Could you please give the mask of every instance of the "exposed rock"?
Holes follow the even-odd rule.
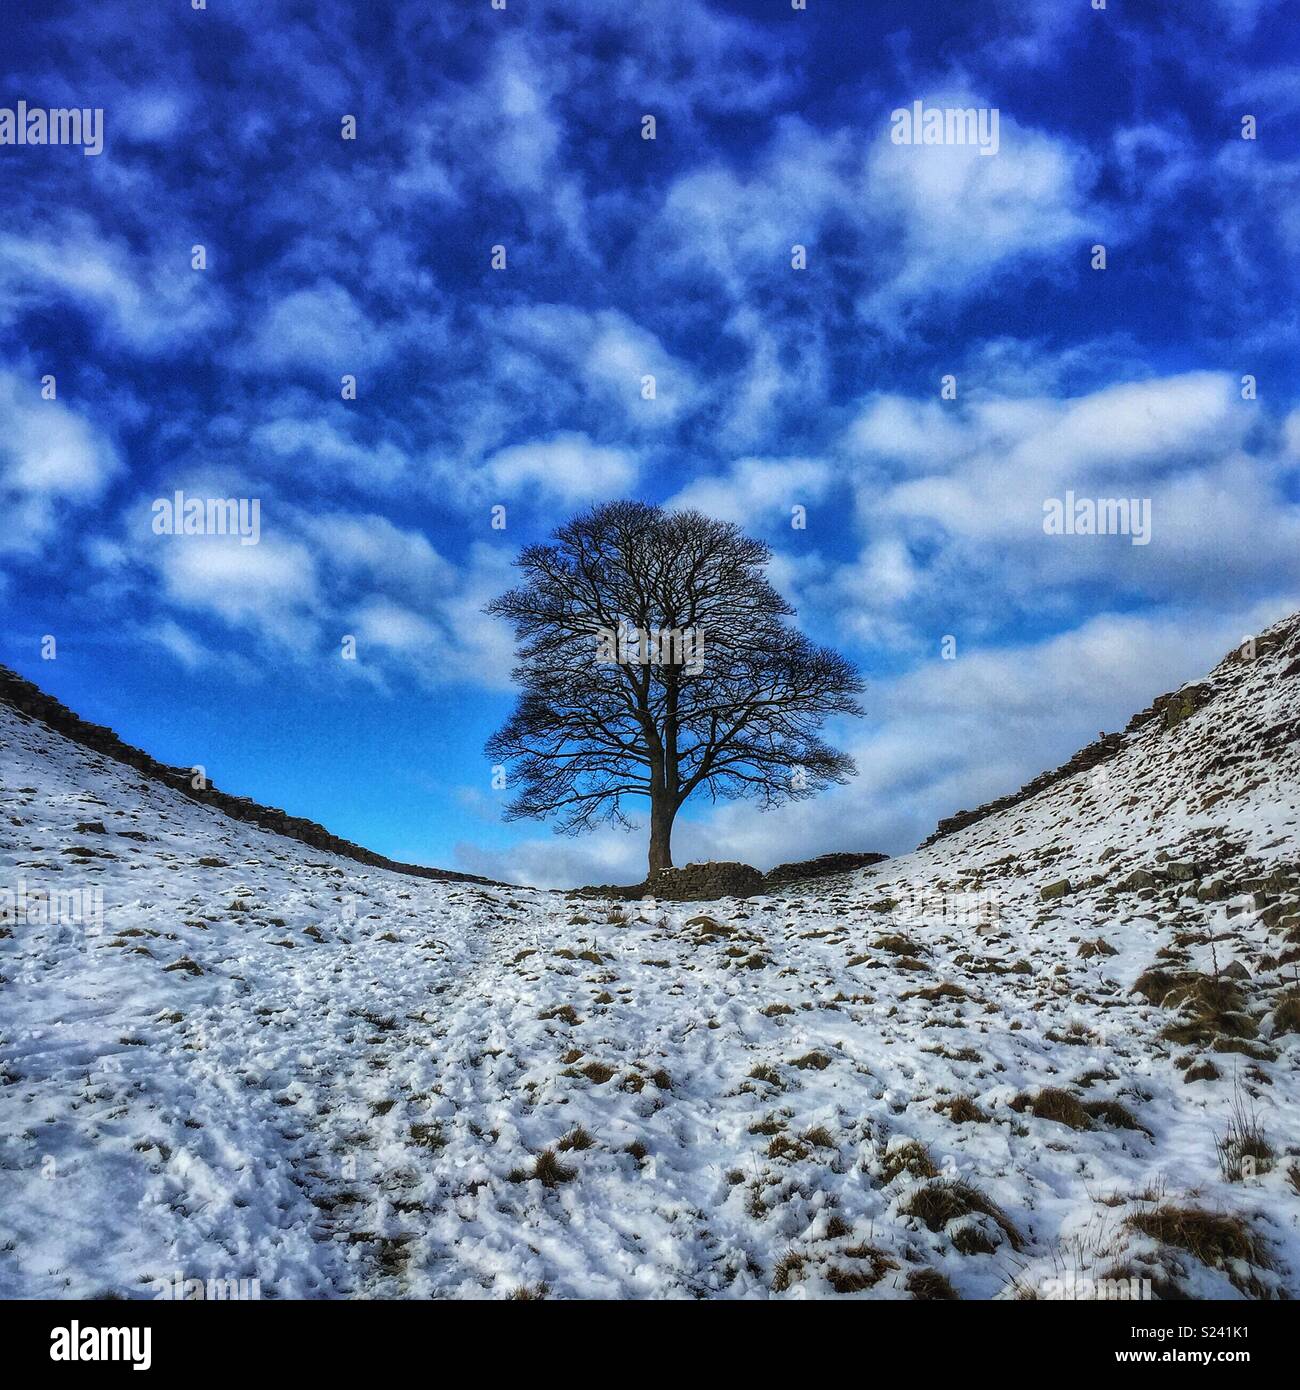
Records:
[[[878,853],[839,852],[826,854],[807,861],[796,861],[775,866],[764,875],[765,887],[770,888],[787,883],[844,873],[885,861],[889,856]]]
[[[1206,683],[1197,683],[1158,697],[1151,708],[1165,730],[1173,729],[1194,713],[1213,697],[1214,688]]]
[[[1120,882],[1119,887],[1121,891],[1138,891],[1151,888],[1156,888],[1165,882],[1164,875],[1148,870],[1140,869],[1135,871]]]
[[[1164,871],[1170,880],[1177,882],[1188,882],[1199,878],[1203,872],[1202,866],[1196,863],[1178,862],[1170,862],[1164,865]]]
[[[735,861],[709,861],[659,871],[649,876],[644,887],[644,894],[670,901],[707,901],[725,897],[746,897],[763,892],[764,876],[754,867]]]
[[[1071,887],[1069,879],[1063,879],[1045,886],[1040,891],[1040,898],[1045,901],[1063,897],[1069,894]]]

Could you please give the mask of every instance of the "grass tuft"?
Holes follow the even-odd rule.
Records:
[[[949,1280],[940,1272],[930,1267],[911,1272],[906,1280],[905,1287],[917,1301],[956,1301],[959,1296]]]
[[[597,1141],[583,1126],[579,1125],[559,1140],[556,1146],[561,1152],[584,1151],[593,1147]]]
[[[890,1146],[883,1158],[883,1183],[887,1185],[903,1174],[911,1177],[928,1179],[938,1177],[939,1170],[922,1141],[909,1139],[899,1144]]]
[[[902,1214],[916,1217],[932,1232],[941,1232],[953,1221],[976,1214],[989,1218],[1003,1231],[1013,1249],[1019,1250],[1024,1243],[1020,1234],[1002,1209],[982,1192],[961,1179],[939,1179],[914,1191],[900,1209]]]
[[[1262,1269],[1272,1269],[1272,1261],[1263,1243],[1243,1217],[1211,1212],[1203,1209],[1166,1204],[1149,1211],[1135,1213],[1126,1218],[1125,1226],[1162,1243],[1185,1251],[1210,1268],[1223,1269],[1236,1287],[1244,1292],[1257,1292],[1260,1288],[1258,1281],[1235,1268],[1233,1262],[1241,1261]]]

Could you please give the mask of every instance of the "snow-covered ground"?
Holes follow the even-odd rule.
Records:
[[[528,890],[430,882],[365,868],[229,820],[0,707],[0,891],[10,902],[0,960],[0,1296],[155,1296],[155,1279],[258,1279],[262,1296],[612,1297],[1007,1297],[1051,1291],[1048,1278],[1135,1277],[1204,1298],[1300,1293],[1300,1034],[1283,1031],[1300,958],[1300,673],[1300,625],[1293,620],[1254,662],[1227,662],[1210,678],[1218,695],[1172,728],[1160,717],[1132,733],[1116,759],[900,860],[760,898],[699,905],[616,904]],[[1215,1147],[1236,1109],[1254,1117],[1268,1146],[1251,1178],[1228,1180]]]

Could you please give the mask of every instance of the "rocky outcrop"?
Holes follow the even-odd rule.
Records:
[[[807,861],[796,861],[776,866],[764,875],[765,890],[796,882],[849,872],[885,861],[890,857],[880,853],[864,852],[860,853],[840,852],[826,854]]]
[[[1213,698],[1215,691],[1212,685],[1203,682],[1186,686],[1179,690],[1159,696],[1150,707],[1134,716],[1126,727],[1126,732],[1134,732],[1155,720],[1164,731],[1175,728]]]
[[[764,876],[754,867],[735,861],[708,861],[675,868],[662,869],[649,876],[645,885],[645,895],[672,901],[709,901],[725,897],[747,897],[764,891]]]
[[[197,802],[208,805],[235,820],[251,823],[261,828],[322,850],[366,865],[425,879],[489,884],[494,881],[477,876],[394,861],[334,835],[319,824],[220,790],[208,783],[196,787],[193,769],[166,765],[120,739],[112,729],[82,719],[57,700],[11,670],[0,665],[0,702],[79,744],[123,764]]]

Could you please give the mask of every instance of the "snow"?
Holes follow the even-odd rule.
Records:
[[[1133,870],[1196,858],[1233,881],[1297,867],[1298,746],[1262,736],[1297,715],[1296,632],[1289,648],[1216,670],[1217,698],[1171,730],[1154,721],[1130,735],[1115,760],[896,861],[741,902],[623,905],[532,890],[432,882],[367,868],[229,820],[0,706],[0,887],[19,899],[0,942],[0,1296],[155,1296],[153,1280],[258,1279],[262,1297],[502,1297],[543,1288],[550,1297],[908,1298],[917,1271],[936,1270],[964,1298],[1010,1297],[1064,1271],[1096,1276],[1131,1262],[1201,1298],[1297,1291],[1300,1196],[1287,1174],[1300,1154],[1299,1035],[1270,1036],[1276,997],[1296,981],[1283,928],[1264,919],[1249,891],[1200,902],[1188,882],[1145,894],[1117,887]],[[1160,1040],[1176,1014],[1130,991],[1164,949],[1177,967],[1213,972],[1240,960],[1260,1058]],[[1274,1267],[1210,1266],[1125,1226],[1127,1217],[1173,1203],[1246,1217]],[[1279,1161],[1249,1181],[1225,1181],[1215,1149],[1235,1104],[1251,1106]],[[1142,1129],[1068,1127],[1011,1103],[1046,1086],[1126,1106]],[[1006,1217],[971,1212],[931,1229],[909,1208],[946,1176],[968,1181]],[[102,900],[102,922],[44,906],[55,888]],[[906,1170],[907,1141],[923,1144],[940,1179]],[[548,1150],[566,1178],[550,1186],[530,1175]],[[984,1118],[957,1123],[941,1106],[968,1097]],[[1219,1079],[1185,1081],[1191,1060],[1215,1061]],[[1116,954],[1079,957],[1080,942],[1101,937]],[[1068,877],[1073,891],[1045,902],[1040,889]],[[590,1147],[556,1148],[580,1129]]]

